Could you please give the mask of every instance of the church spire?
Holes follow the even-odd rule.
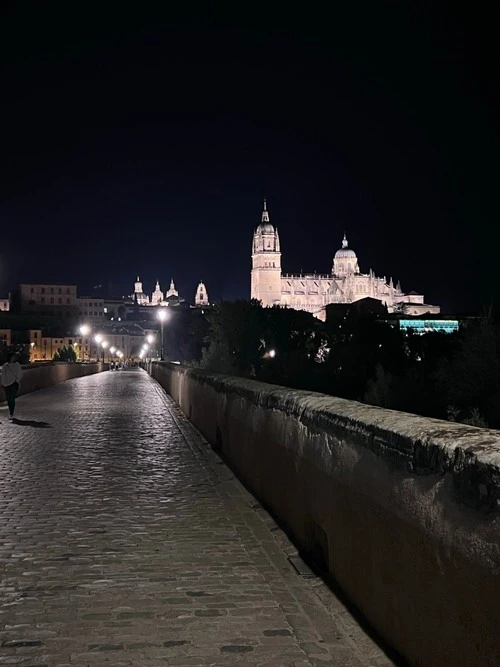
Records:
[[[342,248],[346,248],[348,247],[348,243],[345,231],[344,234],[342,244]]]
[[[267,210],[267,202],[266,198],[264,198],[263,205],[262,219],[261,220],[262,223],[269,222],[269,214]]]

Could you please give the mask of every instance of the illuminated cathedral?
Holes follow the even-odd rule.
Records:
[[[361,272],[356,253],[350,248],[345,233],[341,248],[334,254],[331,272],[327,274],[306,273],[302,274],[282,274],[280,242],[277,228],[271,223],[265,199],[260,225],[254,231],[252,249],[251,298],[260,300],[264,306],[280,305],[307,311],[321,319],[325,319],[327,305],[337,303],[350,303],[368,297],[380,300],[387,308],[390,313],[399,308],[409,315],[437,314],[441,311],[439,306],[426,304],[423,295],[415,292],[404,292],[399,282],[394,286],[392,278],[388,281],[383,277],[377,277],[371,269],[366,273]]]

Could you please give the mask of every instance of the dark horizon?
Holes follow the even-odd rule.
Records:
[[[51,15],[36,5],[22,16],[20,9],[5,9],[1,29],[1,67],[4,90],[4,138],[1,155],[1,188],[0,297],[21,282],[70,282],[78,284],[80,295],[92,295],[92,285],[113,283],[129,294],[138,274],[149,294],[159,278],[165,291],[172,276],[183,298],[191,300],[199,280],[204,280],[211,300],[250,297],[250,244],[266,196],[272,220],[280,232],[283,272],[329,272],[345,231],[364,273],[371,268],[379,275],[401,281],[404,290],[424,292],[426,303],[441,305],[444,312],[475,310],[500,301],[500,286],[495,277],[496,248],[489,231],[498,220],[496,188],[498,140],[494,98],[497,55],[493,37],[493,18],[469,7],[374,6],[362,2],[334,10],[334,17],[253,12],[243,23],[226,14],[162,17],[99,15],[99,23],[91,16]]]

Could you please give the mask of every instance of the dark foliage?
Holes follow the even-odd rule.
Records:
[[[209,329],[206,337],[201,366],[207,369],[302,389],[312,390],[398,410],[500,429],[500,326],[489,317],[470,323],[454,334],[432,332],[422,335],[401,332],[396,321],[392,323],[348,310],[340,317],[324,323],[305,312],[278,307],[263,309],[258,302],[237,301],[232,303],[224,302],[214,307],[207,316]]]
[[[23,344],[3,345],[0,344],[0,365],[10,360],[9,359],[12,354],[16,354],[18,362],[23,365],[28,364],[29,362],[29,347]]]
[[[77,357],[76,352],[72,346],[66,347],[68,346],[63,346],[62,348],[58,348],[58,351],[54,354],[53,361],[70,362],[77,362]]]

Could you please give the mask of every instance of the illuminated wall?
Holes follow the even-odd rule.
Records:
[[[458,320],[436,320],[432,319],[426,320],[415,320],[401,319],[399,322],[400,329],[405,331],[412,329],[415,333],[422,334],[434,331],[437,332],[452,333],[458,331],[459,327],[459,323]]]

